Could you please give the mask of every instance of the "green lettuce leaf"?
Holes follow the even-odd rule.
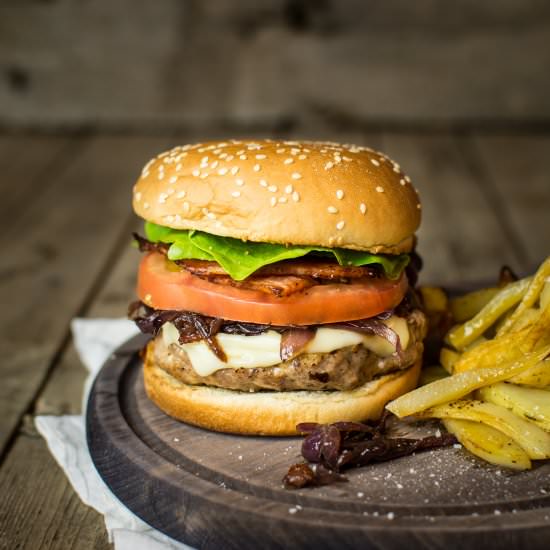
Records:
[[[214,235],[194,230],[176,230],[149,222],[145,222],[145,232],[147,239],[153,242],[163,242],[171,245],[167,253],[169,260],[195,259],[216,261],[235,280],[243,280],[262,267],[279,261],[301,257],[311,253],[334,256],[340,265],[361,266],[375,264],[380,265],[388,278],[397,279],[409,261],[409,256],[405,254],[390,256],[339,248],[290,245],[288,246],[270,243],[259,243]]]

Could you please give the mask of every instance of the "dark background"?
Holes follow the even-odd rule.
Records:
[[[227,129],[256,127],[267,131],[304,125],[304,133],[313,124],[337,125],[402,129],[446,126],[496,128],[512,127],[547,128],[550,118],[550,3],[544,0],[236,0],[102,0],[4,0],[0,5],[0,122],[4,127],[136,129],[165,129],[185,127]]]

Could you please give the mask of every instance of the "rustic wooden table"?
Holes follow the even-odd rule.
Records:
[[[102,134],[0,133],[0,239],[4,247],[0,264],[0,302],[2,310],[0,392],[0,545],[1,549],[109,548],[102,518],[80,502],[33,426],[33,415],[79,413],[84,373],[71,342],[69,324],[72,317],[122,317],[133,295],[137,253],[130,245],[130,232],[140,224],[130,211],[130,189],[143,163],[154,154],[174,144],[228,134],[228,130],[208,133]],[[449,285],[481,282],[493,279],[503,262],[522,273],[533,269],[550,251],[550,135],[544,133],[425,130],[420,133],[299,128],[290,135],[373,145],[398,159],[422,194],[424,219],[420,235],[420,252],[426,261],[422,281]],[[273,129],[266,128],[262,135],[272,134]]]

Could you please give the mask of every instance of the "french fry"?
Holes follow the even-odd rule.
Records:
[[[550,458],[550,434],[528,421],[521,418],[505,408],[494,404],[473,400],[462,400],[438,406],[425,410],[421,416],[428,418],[451,418],[476,421],[486,424],[498,430],[512,438],[527,454],[532,459],[545,459]]]
[[[458,350],[462,350],[484,333],[496,321],[507,311],[520,302],[530,286],[531,282],[531,278],[527,278],[508,285],[500,291],[471,319],[463,324],[453,328],[447,335],[447,339],[450,344]]]
[[[459,359],[461,355],[457,352],[448,348],[442,347],[440,353],[440,360],[441,364],[446,371],[451,375],[454,371],[454,365]]]
[[[469,370],[480,368],[488,368],[495,365],[510,363],[522,358],[523,353],[518,344],[526,338],[531,328],[527,327],[516,333],[508,334],[501,338],[488,340],[480,344],[474,348],[464,352],[457,361],[453,364],[454,372],[463,372]]]
[[[542,309],[546,309],[546,308],[550,303],[550,278],[547,278],[544,286],[540,296],[540,308]]]
[[[541,428],[550,432],[550,399],[547,392],[531,388],[527,388],[507,383],[501,382],[496,384],[479,389],[478,394],[484,401],[505,407],[517,415],[529,421],[533,422]]]
[[[526,327],[534,325],[542,311],[538,308],[527,308],[519,318],[515,322],[510,333],[516,332]]]
[[[538,347],[543,346],[550,342],[550,304],[543,310],[541,310],[540,315],[538,315],[534,323],[529,327],[529,331],[527,335],[526,341],[519,343],[519,346],[522,351],[527,352],[531,351]],[[512,335],[517,333],[508,333]]]
[[[447,377],[449,373],[443,368],[439,365],[432,365],[434,366],[423,367],[420,374],[419,385],[425,385],[440,379]]]
[[[469,420],[448,418],[443,420],[445,428],[456,436],[459,442],[472,453],[487,461],[496,465],[518,470],[531,469],[531,460],[527,454],[513,439],[499,431],[487,425]]]
[[[475,369],[461,372],[420,387],[399,397],[387,404],[386,408],[399,417],[407,416],[418,413],[434,406],[460,399],[471,392],[484,386],[508,379],[523,372],[539,362],[550,352],[550,345],[543,349],[523,356],[514,363],[506,365],[480,369]]]
[[[488,339],[486,337],[482,336],[480,336],[466,347],[465,351],[468,351],[474,348],[480,344],[486,342]]]
[[[503,325],[497,333],[497,337],[509,333],[515,323],[526,309],[533,307],[539,298],[542,291],[550,275],[550,257],[548,257],[539,267],[521,301],[516,309]]]
[[[550,359],[547,359],[535,365],[519,375],[512,377],[509,381],[516,384],[536,387],[540,389],[550,389]]]
[[[473,317],[487,305],[494,296],[500,292],[500,288],[492,287],[471,292],[462,296],[449,299],[449,307],[455,321],[459,323],[465,322]]]
[[[439,287],[429,287],[425,286],[419,288],[419,289],[425,309],[428,314],[432,312],[442,312],[448,310],[448,298],[444,291]]]

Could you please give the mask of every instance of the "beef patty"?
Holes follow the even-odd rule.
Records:
[[[407,316],[410,338],[407,349],[386,357],[379,357],[361,344],[340,349],[327,353],[305,353],[270,367],[244,368],[237,369],[229,368],[219,370],[209,376],[199,376],[193,368],[185,351],[176,344],[166,345],[159,334],[150,345],[153,361],[176,379],[187,384],[212,386],[235,390],[248,391],[268,390],[275,391],[306,390],[350,390],[360,386],[378,376],[406,368],[415,363],[423,349],[422,341],[426,333],[426,318],[420,310],[415,309]]]

